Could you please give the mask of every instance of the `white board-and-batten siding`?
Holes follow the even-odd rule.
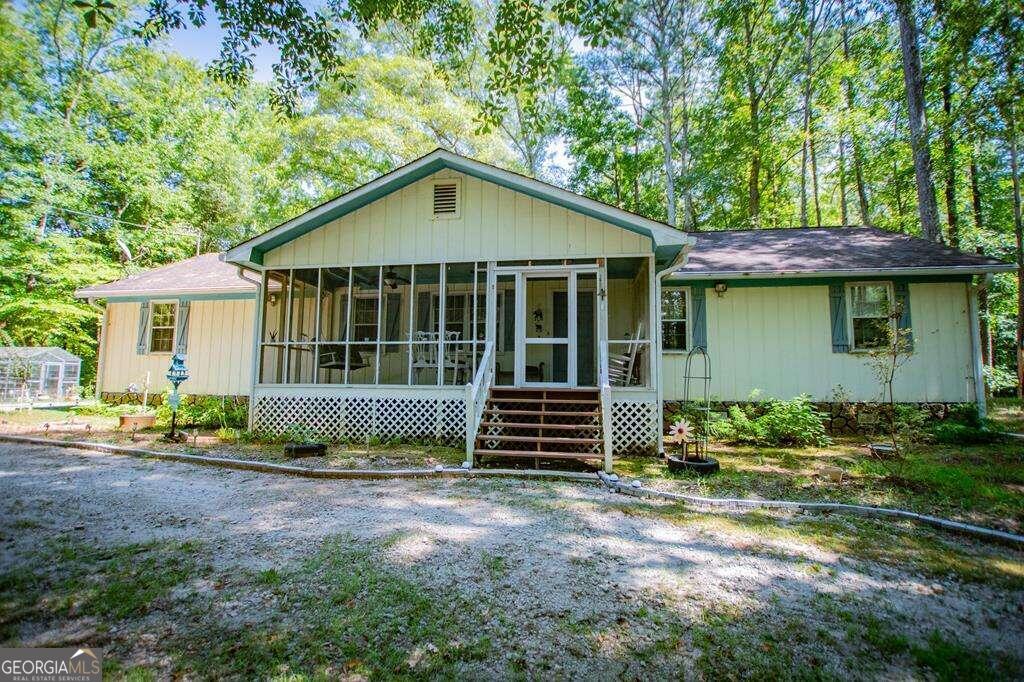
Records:
[[[627,255],[650,255],[651,243],[649,238],[496,184],[446,169],[409,185],[266,253],[262,262],[267,268],[339,265],[375,265],[498,260],[551,259]],[[433,183],[443,179],[458,179],[460,186],[460,210],[457,218],[434,218],[433,213]]]
[[[849,401],[879,400],[881,387],[863,353],[835,353],[832,349],[828,286],[784,286],[731,288],[720,297],[708,288],[706,298],[708,349],[712,365],[711,395],[717,400],[745,400],[757,389],[762,399],[770,397],[787,399],[805,393],[817,401],[835,401],[839,387]],[[910,283],[909,288],[914,350],[912,357],[898,372],[894,390],[897,402],[968,402],[974,400],[973,375],[973,355],[967,286],[961,283]],[[686,354],[665,353],[663,367],[665,400],[683,398]],[[695,383],[690,394],[703,389]]]
[[[251,386],[252,356],[255,299],[195,300],[191,301],[186,362],[191,377],[181,387],[181,393],[197,395],[249,395]],[[165,377],[171,360],[171,353],[136,353],[140,303],[111,301],[107,305],[107,323],[102,338],[104,356],[99,388],[101,392],[124,393],[130,383],[141,389],[148,370],[150,374],[150,394],[159,393],[170,387]]]

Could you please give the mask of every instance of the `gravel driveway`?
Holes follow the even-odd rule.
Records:
[[[159,677],[293,673],[353,678],[391,676],[634,678],[669,675],[694,679],[750,676],[880,678],[972,673],[1019,677],[1024,649],[1024,594],[1018,587],[929,576],[844,555],[780,531],[814,521],[808,517],[724,517],[652,514],[652,504],[610,494],[597,486],[568,483],[472,480],[365,482],[308,480],[45,447],[0,444],[0,589],[4,590],[0,645],[99,645],[116,674],[139,668]],[[104,585],[126,575],[153,580],[143,595],[104,592]],[[1020,554],[1002,550],[999,559],[1011,574],[1024,575]],[[118,565],[118,547],[140,557]]]

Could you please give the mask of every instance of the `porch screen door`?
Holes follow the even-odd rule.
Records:
[[[572,273],[523,273],[523,293],[518,302],[522,331],[523,352],[517,354],[520,365],[521,385],[558,386],[570,386],[569,376],[575,376],[575,368],[570,366],[574,353],[574,311],[570,311],[570,301],[574,300],[575,281]]]

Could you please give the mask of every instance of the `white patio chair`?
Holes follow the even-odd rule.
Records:
[[[608,360],[608,373],[610,385],[619,386],[628,386],[632,384],[634,370],[642,346],[639,342],[643,327],[643,323],[641,320],[634,337],[628,342],[626,354],[617,354],[609,353]]]

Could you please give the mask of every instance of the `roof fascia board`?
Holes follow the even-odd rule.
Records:
[[[993,273],[1014,272],[1017,266],[1010,264],[992,265],[875,269],[871,268],[836,270],[820,269],[797,271],[779,271],[773,272],[739,271],[676,272],[668,278],[674,281],[682,281],[716,279],[793,279],[827,277],[889,276],[967,275]]]
[[[82,289],[75,292],[76,298],[86,298],[107,299],[108,301],[145,300],[162,297],[181,298],[192,300],[214,299],[253,298],[257,295],[254,288],[252,289],[205,289],[173,290],[145,290],[108,292]]]

